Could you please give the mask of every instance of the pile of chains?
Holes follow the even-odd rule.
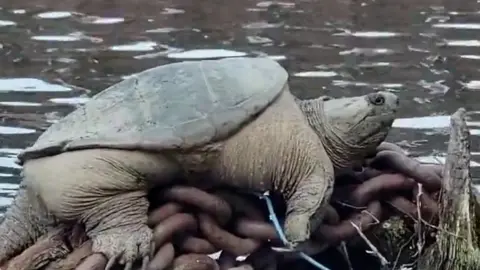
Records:
[[[205,191],[194,187],[178,185],[149,194],[151,205],[148,222],[154,233],[154,250],[148,264],[148,270],[218,270],[263,269],[265,250],[271,251],[283,246],[279,234],[270,219],[271,214],[265,206],[265,202],[255,195],[243,194],[227,190],[213,190]],[[397,145],[382,142],[375,156],[367,159],[360,170],[337,175],[334,190],[322,224],[313,232],[310,243],[304,252],[308,254],[318,253],[330,246],[335,246],[358,235],[359,231],[364,232],[395,215],[408,215],[415,221],[418,217],[433,223],[438,213],[438,194],[441,188],[443,165],[423,164],[407,156]],[[91,247],[92,243],[86,236],[83,227],[76,225],[57,230],[44,237],[6,264],[6,269],[104,269],[107,264],[106,258],[99,254],[92,254]],[[299,258],[294,252],[279,252],[275,260],[290,260]],[[285,212],[281,201],[274,203],[278,215]],[[136,264],[133,269],[142,269]]]

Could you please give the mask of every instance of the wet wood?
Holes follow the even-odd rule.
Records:
[[[27,249],[22,253],[11,260],[0,269],[11,270],[21,270],[40,269],[46,265],[51,261],[62,258],[71,252],[70,248],[65,243],[64,237],[72,231],[62,228],[53,231],[37,241],[33,246]]]
[[[470,173],[470,135],[466,123],[464,109],[460,109],[451,116],[450,138],[447,157],[443,175],[443,187],[441,192],[439,201],[440,205],[439,228],[437,232],[437,240],[421,257],[418,264],[418,269],[427,270],[475,270],[480,269],[479,230],[480,221],[479,206],[472,191],[472,181]]]

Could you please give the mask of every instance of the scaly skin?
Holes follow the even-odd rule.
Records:
[[[0,265],[9,258],[14,256],[17,252],[26,248],[32,244],[41,236],[56,225],[53,217],[49,215],[47,211],[36,197],[30,190],[26,188],[25,184],[22,180],[20,184],[19,190],[12,204],[6,212],[0,227]]]
[[[211,179],[213,185],[226,185],[248,190],[281,192],[287,203],[285,234],[292,248],[309,240],[310,234],[322,221],[324,207],[328,202],[333,188],[334,168],[347,168],[374,150],[385,138],[394,119],[399,100],[395,95],[386,93],[360,97],[332,100],[322,103],[322,98],[306,101],[299,101],[286,89],[281,96],[258,117],[233,136],[222,142],[213,143],[190,153],[166,153],[162,155],[133,151],[97,149],[68,152],[54,156],[31,160],[24,164],[24,180],[29,190],[36,192],[37,197],[21,193],[0,227],[0,245],[8,248],[0,249],[0,261],[8,259],[33,242],[40,231],[29,225],[16,234],[16,238],[4,237],[14,229],[12,225],[17,219],[28,224],[40,221],[27,205],[39,201],[60,221],[83,222],[86,226],[87,235],[93,240],[93,251],[103,253],[113,262],[117,259],[128,268],[134,260],[150,253],[151,230],[146,225],[148,202],[145,196],[150,188],[167,183],[178,173],[185,173],[188,169],[188,176],[194,185],[206,186],[195,179]],[[375,104],[381,96],[385,104]],[[208,173],[207,177],[195,177],[200,173]]]

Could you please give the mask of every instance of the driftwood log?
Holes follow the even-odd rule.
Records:
[[[440,210],[438,230],[435,244],[430,247],[419,260],[418,268],[424,270],[476,270],[480,269],[480,265],[479,234],[480,224],[479,205],[472,190],[472,181],[470,173],[470,136],[465,117],[466,111],[462,108],[452,115],[451,120],[451,131],[447,157],[443,175],[443,188],[440,194]]]
[[[300,267],[302,263],[295,254],[279,253],[272,250],[271,246],[279,246],[279,240],[273,227],[269,222],[264,203],[256,197],[225,190],[211,190],[205,191],[187,186],[174,186],[152,192],[149,199],[152,205],[149,217],[149,225],[154,230],[156,249],[149,264],[149,269],[197,270],[224,269],[287,269],[292,266],[296,269],[312,269],[312,266]],[[314,232],[309,254],[320,254],[328,247],[345,247],[344,242],[351,248],[357,248],[366,243],[361,252],[374,248],[380,263],[386,265],[393,265],[389,254],[406,239],[410,238],[415,232],[416,217],[421,216],[433,220],[437,217],[438,205],[435,199],[441,187],[441,167],[424,164],[407,157],[400,147],[385,142],[379,148],[376,156],[368,159],[362,170],[338,176],[328,215],[323,224]],[[0,269],[14,270],[55,269],[104,269],[107,260],[101,255],[91,253],[91,244],[82,226],[74,225],[57,228],[5,264]],[[375,243],[379,233],[396,236]],[[284,208],[282,202],[277,200],[276,207],[281,218]],[[207,255],[223,250],[220,258],[216,260]],[[348,250],[341,249],[345,261],[349,262]],[[242,255],[250,255],[242,262],[235,259]],[[385,227],[386,221],[396,226]]]

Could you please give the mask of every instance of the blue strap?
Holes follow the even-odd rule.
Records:
[[[272,222],[277,233],[281,241],[287,246],[288,242],[286,238],[281,225],[275,213],[273,205],[268,195],[268,191],[263,194],[257,194],[260,198],[266,201],[267,206],[269,214],[269,218]],[[330,269],[324,266],[305,253],[300,251],[299,254],[301,258],[302,258],[314,266],[319,269],[326,270],[330,270]]]

